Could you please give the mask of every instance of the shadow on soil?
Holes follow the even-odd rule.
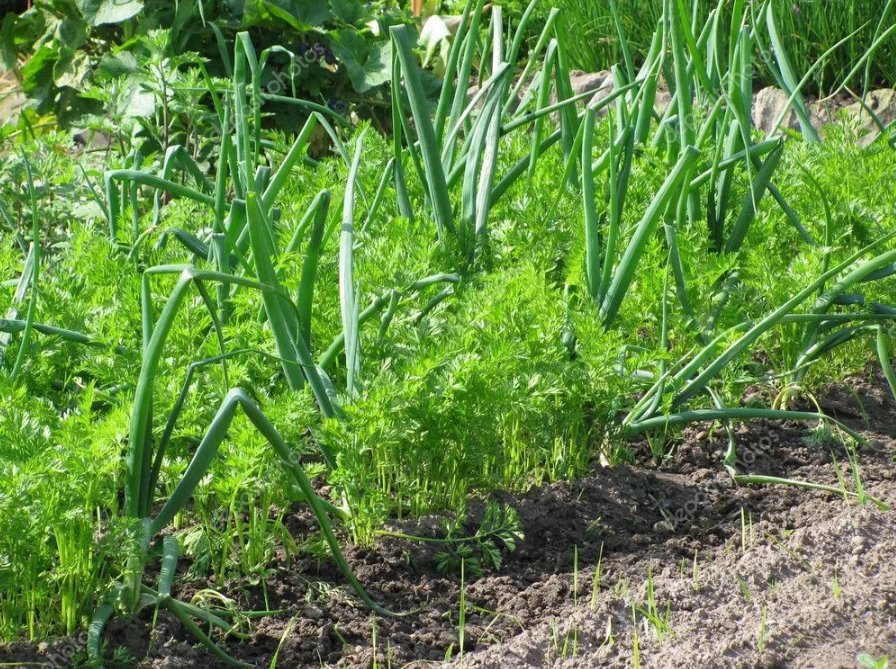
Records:
[[[781,486],[737,486],[720,465],[728,441],[725,432],[691,428],[684,433],[671,457],[658,467],[646,461],[613,469],[599,468],[582,480],[536,488],[524,494],[498,494],[493,497],[516,507],[522,520],[526,539],[499,570],[465,584],[463,650],[460,645],[460,579],[441,576],[434,568],[434,548],[395,539],[382,540],[375,549],[350,548],[349,561],[375,598],[396,611],[422,607],[421,613],[398,619],[374,618],[349,593],[334,567],[308,559],[276,564],[267,585],[268,606],[287,612],[253,621],[251,639],[227,644],[228,651],[248,662],[267,668],[291,620],[294,625],[279,649],[279,667],[389,667],[441,665],[447,658],[457,667],[785,667],[855,667],[859,652],[896,659],[896,531],[892,513],[836,495]],[[736,430],[740,467],[753,473],[838,485],[838,474],[852,488],[855,476],[843,445],[811,438],[811,424],[773,424],[757,421]],[[871,374],[829,389],[821,403],[824,410],[862,432],[870,441],[859,452],[859,475],[868,494],[896,505],[896,407],[882,379]],[[148,616],[130,624],[116,623],[109,629],[110,647],[126,646],[144,668],[217,667],[216,659],[194,645],[176,621],[162,615],[152,630]],[[54,644],[0,646],[0,661],[49,663],[71,639]],[[265,608],[259,587],[234,586],[227,593],[249,608]],[[314,530],[310,515],[298,508],[287,524],[297,537]],[[436,522],[426,519],[399,527],[410,534],[432,534]],[[473,509],[471,527],[481,511]]]

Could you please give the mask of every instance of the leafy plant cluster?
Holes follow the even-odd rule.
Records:
[[[279,53],[275,67],[270,68],[263,83],[272,95],[298,96],[320,103],[342,114],[356,106],[369,115],[383,99],[377,91],[391,76],[390,44],[386,31],[391,24],[410,19],[398,5],[390,0],[363,3],[359,0],[273,0],[174,2],[159,0],[38,0],[23,14],[7,13],[0,28],[0,59],[4,67],[15,71],[27,96],[35,102],[38,114],[53,113],[63,125],[82,124],[85,114],[102,115],[116,111],[107,89],[110,85],[117,88],[126,117],[150,117],[162,100],[151,88],[165,85],[185,95],[203,85],[197,73],[184,71],[201,63],[211,77],[228,77],[233,72],[231,58],[236,33],[248,30],[259,49],[277,45]],[[163,130],[173,121],[169,117],[155,126]],[[160,36],[148,42],[147,35],[161,30]],[[290,117],[280,108],[281,121]]]
[[[814,0],[732,0],[725,3],[725,17],[729,18],[745,8],[753,23],[760,26],[767,7],[773,12],[783,34],[782,49],[799,73],[809,72],[815,62],[831,48],[835,48],[833,55],[812,76],[811,93],[825,95],[836,87],[864,54],[865,47],[892,24],[896,15],[896,4],[883,0],[833,0],[824,4],[824,9]],[[575,0],[559,0],[554,4],[560,11],[557,21],[558,29],[568,47],[571,67],[589,71],[608,69],[622,60],[624,50],[628,50],[636,61],[641,62],[647,58],[653,31],[663,13],[665,0],[610,0],[606,2],[579,2]],[[896,37],[889,39],[865,68],[865,86],[892,87],[896,79]],[[679,3],[696,33],[706,21],[716,3],[699,1]],[[776,85],[772,66],[760,59],[756,64],[755,86]],[[624,39],[616,28],[616,18],[622,23]]]
[[[210,122],[222,131],[200,148],[201,135],[159,120],[177,115],[166,87],[172,76],[160,47],[143,90],[157,102],[143,142],[121,134],[101,173],[75,170],[71,147],[22,152],[3,165],[27,184],[11,198],[0,261],[14,279],[3,284],[4,394],[16,399],[0,413],[5,448],[0,490],[21,491],[31,502],[17,509],[18,495],[0,498],[1,632],[34,637],[91,622],[91,654],[102,655],[102,629],[113,615],[130,616],[149,607],[166,608],[215,653],[223,653],[205,630],[228,633],[239,615],[178,600],[174,584],[180,553],[192,558],[193,576],[246,580],[263,588],[277,544],[288,559],[302,546],[325,547],[361,600],[386,616],[343,558],[338,530],[363,543],[376,537],[384,519],[443,509],[462,511],[469,495],[579,475],[596,459],[613,464],[629,456],[632,437],[648,433],[662,458],[683,424],[768,418],[830,421],[817,412],[791,411],[792,399],[823,381],[864,366],[873,351],[895,389],[892,367],[892,197],[879,186],[896,178],[889,133],[866,149],[857,146],[855,128],[830,128],[823,141],[808,124],[799,135],[759,136],[750,126],[751,59],[760,39],[742,15],[727,24],[722,1],[698,36],[677,2],[667,1],[644,64],[625,58],[613,72],[615,92],[601,101],[571,94],[568,48],[553,24],[543,25],[523,72],[512,72],[537,9],[531,3],[508,33],[502,8],[469,1],[445,62],[446,79],[433,106],[406,28],[389,30],[392,136],[339,126],[326,107],[309,100],[272,98],[264,83],[280,47],[257,50],[246,31],[235,37],[229,78],[201,77]],[[469,538],[451,525],[443,564],[497,568],[501,552],[522,540],[513,510],[489,504],[481,529]],[[267,128],[268,106],[283,103],[313,112],[294,136]],[[805,83],[777,48],[767,55],[800,114]],[[283,522],[295,503],[309,507],[324,537],[293,538]],[[744,387],[757,384],[781,394],[773,406],[741,402]],[[316,161],[308,149],[315,132],[326,133],[334,156]],[[655,102],[660,72],[669,82],[674,102],[663,110]],[[734,430],[725,463],[742,482],[761,479],[737,470]],[[767,12],[763,29],[782,40],[774,15]],[[137,38],[150,48],[169,38],[149,32]],[[474,75],[482,86],[470,100],[465,82]],[[60,199],[87,204],[79,217]]]
[[[516,511],[512,507],[489,501],[485,506],[481,523],[474,534],[470,536],[463,536],[464,516],[459,516],[445,523],[443,529],[445,550],[436,554],[436,562],[438,570],[443,573],[460,572],[463,564],[464,573],[472,577],[482,576],[484,570],[499,570],[503,562],[502,551],[512,552],[524,538],[522,524]]]

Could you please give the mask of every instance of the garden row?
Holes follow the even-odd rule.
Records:
[[[226,81],[158,54],[149,95],[168,123],[123,113],[143,144],[122,133],[104,151],[76,154],[64,135],[35,135],[6,156],[3,267],[20,277],[4,284],[10,311],[1,323],[4,406],[0,416],[0,634],[6,638],[74,632],[91,621],[89,646],[99,656],[106,621],[151,606],[167,609],[216,653],[205,629],[230,630],[226,616],[171,597],[179,556],[186,553],[194,579],[251,577],[262,587],[275,551],[329,553],[358,597],[385,616],[342,558],[341,541],[373,541],[386,519],[445,509],[462,511],[470,495],[581,475],[595,459],[612,464],[629,459],[631,437],[646,435],[655,459],[666,457],[681,425],[767,418],[812,420],[855,453],[862,437],[819,411],[793,408],[818,382],[862,367],[873,355],[896,392],[891,356],[896,247],[892,228],[894,165],[889,128],[869,147],[858,146],[856,127],[830,126],[820,141],[801,91],[826,58],[799,75],[786,56],[774,11],[720,2],[701,23],[668,0],[642,63],[625,53],[609,95],[573,94],[568,47],[550,19],[537,34],[524,67],[516,69],[536,8],[530,5],[509,34],[501,8],[468,2],[446,58],[444,83],[433,101],[414,54],[415,35],[402,25],[390,28],[390,106],[391,136],[351,127],[331,108],[266,89],[277,48],[256,51],[247,32],[236,35]],[[787,108],[763,137],[752,128],[753,58],[768,36],[767,61],[800,122],[802,136],[780,130]],[[496,508],[490,519],[495,540],[479,544],[481,564],[495,566],[518,537],[512,510]],[[864,498],[864,491],[758,476],[739,469],[733,431],[723,464],[739,482],[784,482]],[[311,113],[295,137],[266,129],[268,101]],[[323,533],[297,540],[284,529],[284,511],[297,501],[309,505]],[[877,33],[842,83],[861,75],[896,28]],[[742,403],[743,390],[757,384],[777,391],[773,404]],[[329,158],[308,150],[322,136],[333,150]],[[471,100],[465,84],[473,76],[482,84]],[[164,44],[165,33],[152,33],[147,43]],[[657,105],[662,80],[669,104]]]

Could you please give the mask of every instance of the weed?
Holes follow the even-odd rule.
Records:
[[[740,594],[744,601],[748,603],[753,601],[753,596],[748,585],[738,574],[734,574],[734,578],[737,584]]]
[[[764,654],[767,643],[767,608],[762,606],[760,624],[757,642],[757,649],[760,654]]]
[[[466,598],[465,560],[461,559],[460,566],[460,583],[458,609],[458,646],[459,660],[463,665],[463,660],[465,648],[466,624],[467,609]]]
[[[649,568],[645,588],[645,594],[646,600],[643,606],[634,608],[637,612],[641,614],[646,629],[652,629],[654,635],[660,643],[667,637],[675,634],[671,626],[671,602],[667,602],[665,610],[659,609],[656,601],[652,569]]]
[[[746,553],[748,549],[753,547],[755,539],[753,528],[752,513],[751,511],[745,513],[744,507],[741,507],[740,515],[741,527],[741,552]]]
[[[863,669],[888,669],[889,663],[887,655],[876,659],[870,655],[865,653],[857,655],[856,660]]]
[[[593,573],[591,590],[590,607],[592,611],[596,608],[600,592],[602,576],[602,569],[604,544],[602,542],[599,553],[598,560]]]
[[[403,533],[384,530],[376,532],[381,536],[387,536],[444,545],[445,549],[436,555],[436,564],[439,571],[445,573],[457,571],[464,566],[468,575],[480,577],[485,569],[499,570],[503,561],[502,550],[513,551],[524,538],[521,522],[516,511],[513,507],[490,501],[485,506],[482,520],[476,532],[466,537],[463,533],[466,516],[462,514],[443,521],[443,537],[434,538],[408,535]]]

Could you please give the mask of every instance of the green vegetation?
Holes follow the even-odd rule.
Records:
[[[341,114],[354,107],[369,115],[382,105],[383,86],[390,78],[391,47],[387,35],[388,27],[409,17],[393,0],[379,0],[375,2],[312,0],[301,2],[250,0],[243,2],[212,1],[173,3],[162,0],[45,0],[31,4],[23,14],[5,13],[0,31],[0,64],[14,72],[40,114],[52,113],[65,124],[82,122],[85,112],[102,117],[110,112],[109,88],[123,89],[123,99],[118,101],[130,117],[158,113],[146,91],[143,73],[145,61],[157,51],[151,36],[164,28],[163,54],[154,70],[162,87],[191,87],[203,97],[204,78],[231,76],[234,41],[240,32],[249,31],[258,49],[276,46],[276,57],[265,73],[264,85],[270,113],[276,113],[280,127],[298,128],[277,98],[297,96]],[[194,107],[167,109],[170,114],[157,127],[164,132],[178,119],[188,122]],[[185,61],[202,68],[184,74],[176,68]]]
[[[762,42],[766,49],[772,45],[771,33],[762,28],[766,7],[770,8],[777,23],[783,50],[797,72],[807,73],[819,58],[833,48],[833,53],[812,76],[810,86],[813,92],[829,93],[851,75],[853,66],[865,55],[868,45],[891,26],[896,16],[896,4],[886,0],[829,0],[822,11],[816,0],[729,0],[721,4],[725,22],[743,6],[750,22],[760,28]],[[560,11],[557,24],[560,36],[568,46],[570,67],[590,71],[607,69],[622,61],[626,49],[638,63],[646,59],[655,27],[662,17],[665,0],[609,0],[605,2],[577,2],[573,0],[559,0],[554,4]],[[864,70],[865,81],[858,80],[856,86],[868,85],[891,86],[896,79],[896,40],[890,39],[867,64]],[[710,0],[678,3],[689,20],[693,34],[698,35],[716,5]],[[778,78],[764,56],[756,62],[756,85],[774,85]],[[624,41],[617,30],[617,17],[625,36]],[[763,47],[757,44],[756,55],[762,56]]]
[[[862,668],[869,669],[887,669],[889,662],[886,656],[877,659],[867,654],[859,654],[856,659]]]
[[[35,638],[91,626],[91,651],[99,656],[105,622],[149,607],[167,608],[209,648],[227,659],[204,630],[231,631],[228,616],[171,597],[179,555],[189,558],[189,577],[224,584],[243,577],[263,586],[274,552],[322,551],[331,555],[361,600],[384,616],[342,557],[341,541],[372,542],[387,519],[448,510],[462,515],[470,496],[582,475],[597,458],[612,465],[631,458],[631,438],[648,433],[654,457],[663,458],[686,423],[720,421],[731,437],[724,464],[738,482],[789,483],[871,501],[856,473],[857,433],[816,411],[794,408],[820,384],[877,360],[896,394],[892,355],[896,263],[892,195],[881,184],[896,183],[890,131],[864,149],[849,123],[827,129],[760,137],[750,123],[754,64],[782,84],[799,116],[807,117],[801,90],[817,76],[847,85],[884,59],[893,28],[866,35],[848,70],[789,57],[780,46],[788,40],[773,7],[723,1],[693,22],[682,1],[668,0],[643,49],[620,14],[613,25],[624,49],[613,72],[615,91],[599,102],[572,95],[569,72],[574,55],[560,23],[536,24],[534,3],[508,27],[501,6],[485,14],[480,0],[469,2],[445,60],[445,81],[435,95],[417,61],[411,28],[393,24],[381,52],[387,53],[391,134],[380,134],[367,121],[353,127],[314,101],[272,95],[266,86],[283,51],[237,31],[223,43],[231,69],[225,78],[210,77],[195,57],[167,58],[177,31],[144,33],[128,16],[125,32],[143,45],[134,80],[153,99],[153,110],[124,132],[122,111],[108,150],[79,153],[68,135],[25,126],[5,136],[0,264],[10,280],[2,283],[0,459],[0,639]],[[810,420],[848,444],[855,489],[753,475],[739,469],[733,423],[757,418]],[[447,526],[440,566],[470,576],[501,565],[501,550],[513,550],[522,533],[514,510],[489,503],[479,532],[465,537],[461,519]],[[324,537],[291,537],[282,521],[293,503],[309,505]],[[649,573],[645,604],[631,614],[649,621],[658,638],[671,633],[669,609],[657,608]],[[270,104],[302,110],[296,134],[269,128]],[[773,391],[775,405],[742,404],[743,389],[757,384]],[[669,107],[656,108],[660,73],[670,91]],[[309,144],[325,137],[333,155],[312,157]],[[458,652],[464,651],[464,605],[462,598]],[[600,560],[593,579],[592,607],[600,589]],[[471,100],[465,83],[473,78],[482,84]],[[514,69],[528,47],[526,70]]]

